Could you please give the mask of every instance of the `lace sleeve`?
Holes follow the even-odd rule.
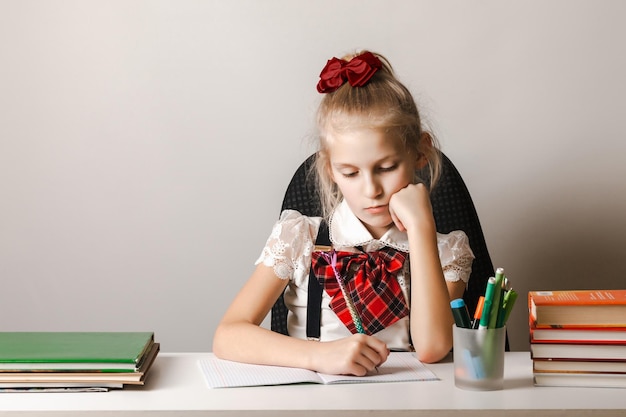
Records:
[[[466,284],[469,280],[474,255],[470,247],[467,235],[462,231],[453,231],[448,234],[438,234],[438,248],[443,271],[446,281],[450,281],[455,282],[462,279]]]
[[[291,279],[302,275],[301,271],[308,271],[310,264],[311,253],[314,245],[314,236],[316,236],[321,218],[309,218],[294,210],[285,210],[275,224],[263,250],[256,262],[257,265],[261,263],[272,268],[277,276],[282,279]]]

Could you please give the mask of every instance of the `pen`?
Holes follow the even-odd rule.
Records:
[[[487,329],[489,324],[490,314],[492,307],[493,298],[495,290],[495,284],[496,282],[494,277],[490,277],[488,280],[487,286],[484,299],[483,308],[479,325],[479,329]]]
[[[504,283],[504,272],[503,268],[497,268],[495,276],[495,286],[493,296],[493,300],[491,306],[489,317],[488,328],[497,328],[498,315],[502,307],[503,296],[502,291],[502,287]]]
[[[464,301],[462,298],[458,298],[451,301],[450,303],[452,311],[456,326],[460,328],[472,328],[470,317],[466,306]]]
[[[478,329],[480,320],[482,314],[484,301],[485,297],[484,296],[480,296],[477,303],[476,309],[474,314],[474,318],[472,324],[472,328],[474,329]]]
[[[332,251],[332,253],[326,252],[322,252],[322,255],[327,261],[330,265],[334,273],[336,280],[344,298],[347,307],[353,321],[354,326],[359,334],[365,334],[365,330],[360,317],[352,299],[349,293],[345,287],[344,281],[342,277],[337,269],[336,265],[337,259],[337,255],[335,251]]]

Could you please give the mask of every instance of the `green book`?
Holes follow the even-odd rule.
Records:
[[[135,372],[142,365],[142,361],[147,357],[154,342],[154,332],[0,332],[0,371],[51,370],[83,370],[117,372]]]

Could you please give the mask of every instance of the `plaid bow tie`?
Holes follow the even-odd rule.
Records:
[[[331,298],[330,307],[352,333],[363,333],[371,335],[376,333],[408,315],[409,309],[396,275],[402,268],[407,255],[390,248],[384,248],[379,251],[367,253],[339,252],[312,252],[312,268],[320,284]]]

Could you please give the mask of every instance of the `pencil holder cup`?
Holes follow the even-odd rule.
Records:
[[[455,385],[459,388],[470,390],[499,390],[503,388],[504,359],[506,332],[506,327],[491,329],[476,329],[460,328],[453,324],[453,354]]]

